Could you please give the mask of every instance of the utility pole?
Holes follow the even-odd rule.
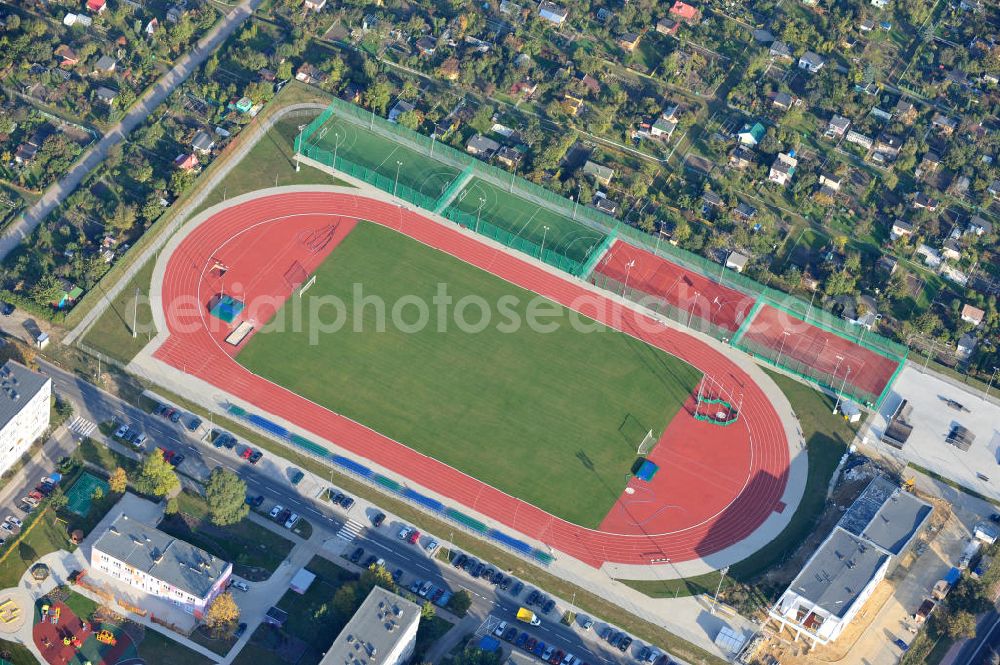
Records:
[[[721,575],[713,601],[712,614],[714,615],[716,613],[718,602],[718,596],[721,590],[722,584],[728,572],[729,568],[728,566],[721,569],[722,577]]]
[[[993,372],[986,391],[986,397],[988,398],[992,384],[995,379],[996,375],[998,371],[998,367],[993,367]]]
[[[137,335],[137,316],[138,302],[140,290],[139,287],[136,287],[135,292],[134,302],[134,306],[132,332],[132,336],[134,340]]]
[[[848,365],[845,375],[840,392],[839,391],[837,399],[832,413],[835,415],[839,409],[839,405],[842,399],[844,390],[846,387],[846,380],[848,379],[851,372],[851,367]]]
[[[543,237],[541,245],[540,260],[544,261],[544,249],[547,233],[550,228],[549,226],[543,226]]]
[[[627,289],[627,285],[631,269],[635,266],[637,260],[633,259],[627,263],[626,267],[627,269],[622,293],[622,297],[626,298]]]

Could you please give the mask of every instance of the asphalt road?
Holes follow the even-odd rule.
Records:
[[[45,219],[47,215],[64,201],[79,185],[90,171],[103,161],[111,148],[119,143],[133,130],[209,57],[260,4],[263,0],[245,0],[240,6],[230,10],[211,31],[204,36],[190,52],[180,58],[172,69],[163,75],[126,113],[122,120],[113,127],[76,162],[63,177],[46,189],[41,198],[14,221],[0,238],[0,261],[4,258]]]
[[[236,450],[218,449],[185,430],[186,417],[176,424],[126,403],[79,377],[41,359],[39,363],[43,372],[52,378],[54,390],[74,404],[76,416],[96,424],[115,419],[147,433],[146,450],[160,445],[185,455],[178,471],[195,478],[204,478],[216,466],[228,467],[247,483],[248,494],[265,496],[264,511],[277,504],[290,508],[313,523],[314,529],[325,529],[332,538],[348,518],[341,508],[334,509],[328,502],[320,503],[302,495],[284,479],[246,462],[238,456],[239,445]],[[370,525],[370,515],[356,504],[349,517],[366,526],[346,551],[362,546],[366,556],[373,555],[386,559],[386,567],[390,570],[403,569],[402,585],[407,586],[417,579],[456,591],[463,588],[469,591],[473,599],[470,615],[484,619],[490,616],[526,631],[537,639],[580,658],[590,664],[635,662],[634,655],[642,645],[638,642],[633,644],[629,654],[623,654],[600,640],[598,634],[608,624],[597,621],[591,631],[584,631],[578,624],[572,627],[559,623],[563,611],[557,598],[557,608],[543,618],[540,626],[532,627],[517,621],[518,600],[490,584],[429,557],[422,548],[404,542],[396,536],[402,523],[389,516],[382,527],[375,529]],[[72,450],[72,441],[60,445],[60,456]],[[50,470],[43,467],[34,473],[39,477]],[[520,597],[525,598],[532,588],[526,586]],[[30,483],[32,487],[38,481],[32,474]]]
[[[994,651],[1000,653],[1000,614],[995,609],[982,617],[977,624],[976,637],[971,639],[962,647],[957,656],[953,661],[953,665],[988,665],[992,663],[991,656]]]

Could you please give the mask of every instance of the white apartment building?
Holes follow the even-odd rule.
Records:
[[[420,607],[416,604],[376,585],[330,647],[319,665],[398,665],[409,660],[413,653],[420,616]]]
[[[108,529],[94,544],[91,553],[91,565],[94,570],[105,574],[119,582],[138,589],[149,595],[164,599],[200,619],[213,599],[224,590],[232,572],[232,565],[186,542],[177,539],[136,519],[131,519],[123,511]]]
[[[43,375],[33,371],[18,363],[8,360],[0,369],[0,474],[6,472],[26,452],[33,442],[44,434],[50,423],[51,379]]]

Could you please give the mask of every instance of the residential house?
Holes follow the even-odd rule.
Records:
[[[950,136],[958,126],[958,122],[957,119],[945,115],[939,112],[935,112],[932,118],[931,123],[932,127],[936,129],[946,136]]]
[[[992,223],[985,219],[979,215],[975,215],[969,222],[965,232],[966,235],[974,235],[980,237],[991,234],[993,231]]]
[[[151,39],[159,28],[159,22],[157,18],[153,17],[146,25],[144,29],[144,34]]]
[[[915,173],[916,177],[921,177],[922,175],[936,172],[940,166],[940,158],[935,152],[928,152],[923,157]]]
[[[57,293],[56,297],[50,303],[55,309],[63,309],[71,306],[77,302],[84,292],[83,289],[77,286],[73,283],[63,278],[59,278],[60,289]]]
[[[850,127],[851,121],[847,118],[836,113],[829,122],[824,135],[828,138],[832,139],[836,139],[844,136]]]
[[[775,41],[774,35],[769,31],[765,29],[753,29],[752,36],[756,43],[768,44]]]
[[[973,353],[977,345],[977,337],[971,333],[965,333],[959,340],[956,347],[956,356],[963,360],[968,359]]]
[[[721,197],[716,193],[712,191],[705,191],[702,196],[702,203],[703,201],[702,209],[703,213],[707,213],[709,210],[723,207],[724,203]]]
[[[700,10],[695,7],[680,0],[676,0],[669,10],[669,15],[679,22],[697,22],[700,18]]]
[[[107,55],[102,55],[97,61],[93,70],[93,74],[112,74],[116,69],[117,61],[114,57]]]
[[[562,104],[565,111],[571,116],[576,116],[580,111],[583,105],[583,100],[568,93],[564,93]]]
[[[1000,180],[995,180],[988,186],[987,192],[995,199],[1000,199]]]
[[[936,211],[939,204],[937,200],[929,196],[925,193],[923,191],[915,193],[912,204],[914,208],[921,209],[926,209],[930,211]]]
[[[329,76],[310,63],[306,62],[298,67],[295,74],[295,79],[306,84],[321,84],[329,80]]]
[[[859,31],[864,32],[868,32],[873,31],[876,25],[874,20],[867,18],[869,19],[864,19],[859,22],[858,27]]]
[[[804,69],[812,73],[816,73],[820,71],[825,64],[825,59],[813,52],[808,51],[799,58],[798,63],[799,68]]]
[[[605,186],[609,185],[615,174],[614,170],[603,165],[587,160],[583,168],[583,173],[592,177],[600,185]]]
[[[894,110],[894,115],[899,122],[907,125],[912,123],[917,118],[917,111],[914,105],[902,97],[897,103]]]
[[[628,52],[634,51],[637,47],[641,38],[641,33],[627,32],[619,36],[618,43],[621,48]]]
[[[743,145],[738,145],[729,152],[729,165],[738,169],[744,169],[753,164],[755,153]]]
[[[769,50],[769,53],[772,57],[784,60],[791,61],[793,56],[790,48],[784,41],[774,41]]]
[[[835,192],[839,192],[842,184],[842,178],[829,173],[819,175],[819,184],[823,187],[827,187]]]
[[[327,0],[305,0],[303,5],[305,10],[320,11],[325,7]]]
[[[798,161],[794,156],[794,150],[789,153],[779,153],[777,157],[770,168],[769,175],[769,180],[784,186],[790,181],[794,174]]]
[[[898,155],[903,143],[901,138],[895,135],[884,132],[878,136],[874,146],[875,151],[883,155],[888,159],[895,159]]]
[[[756,208],[749,204],[744,202],[740,202],[733,211],[735,217],[745,222],[751,221],[755,216],[757,212]]]
[[[981,324],[984,318],[985,314],[984,310],[967,303],[963,307],[961,311],[960,317],[962,321],[969,323],[977,327]]]
[[[90,27],[93,21],[91,17],[81,14],[67,13],[63,20],[63,24],[68,27],[71,27],[75,25],[79,25],[85,28]]]
[[[882,254],[877,263],[877,268],[891,276],[896,270],[898,266],[898,262],[897,259],[889,255]]]
[[[532,98],[538,87],[537,83],[526,79],[512,85],[510,92],[514,95],[520,95],[526,99]]]
[[[476,134],[468,140],[466,144],[466,152],[484,159],[490,159],[501,147],[498,142],[480,134]]]
[[[659,20],[656,25],[656,31],[661,34],[671,36],[675,36],[679,29],[680,24],[675,20],[668,17],[664,17]]]
[[[109,106],[113,105],[117,98],[119,93],[117,91],[104,86],[99,86],[95,92],[96,98],[101,102]]]
[[[172,5],[167,11],[165,17],[166,21],[173,24],[177,24],[183,16],[185,12],[185,7],[178,5]]]
[[[503,146],[496,152],[496,160],[508,167],[516,170],[522,161],[523,161],[524,155],[518,148],[514,147]]]
[[[772,105],[779,110],[786,111],[792,108],[795,102],[795,97],[786,92],[777,92],[772,101]]]
[[[436,40],[428,36],[422,36],[415,41],[415,46],[420,55],[427,56],[433,55],[436,50]]]
[[[913,223],[899,219],[896,219],[893,223],[890,232],[890,238],[894,241],[900,238],[908,238],[913,234],[914,228]]]
[[[749,257],[737,251],[731,251],[727,257],[725,265],[728,268],[740,273],[744,271],[749,261]]]
[[[387,118],[390,122],[397,123],[401,115],[415,110],[415,105],[408,101],[399,98],[389,111]]]
[[[602,212],[610,216],[615,216],[618,211],[618,204],[610,199],[602,192],[597,192],[592,202],[593,207]]]
[[[85,4],[86,9],[90,12],[96,14],[100,14],[104,12],[107,8],[106,4],[106,0],[87,0]]]
[[[191,171],[195,169],[199,166],[199,161],[197,157],[194,153],[188,153],[186,154],[182,153],[175,158],[174,165],[179,169],[186,171]]]
[[[955,261],[960,260],[962,248],[958,241],[952,238],[947,238],[942,245],[941,254],[945,259]]]
[[[757,146],[766,134],[766,130],[762,124],[758,122],[751,126],[749,123],[744,125],[740,132],[736,135],[741,145],[752,146]]]
[[[601,91],[601,86],[598,80],[589,74],[581,74],[578,78],[581,85],[591,94],[595,96],[599,95]]]
[[[540,3],[538,11],[539,17],[560,27],[568,17],[568,9],[546,0]]]
[[[55,49],[54,56],[60,59],[59,67],[70,68],[78,64],[80,60],[78,55],[72,48],[65,44],[62,44]]]
[[[664,140],[669,140],[678,123],[673,117],[663,114],[652,123],[649,130],[650,136]]]
[[[205,131],[199,131],[192,140],[191,146],[196,153],[207,154],[213,150],[215,142],[211,135]]]
[[[925,265],[932,268],[937,268],[942,264],[943,259],[937,250],[925,244],[922,244],[917,248],[916,255],[923,257]]]

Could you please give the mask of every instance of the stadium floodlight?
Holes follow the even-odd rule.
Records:
[[[544,254],[545,242],[547,233],[550,228],[549,226],[543,226],[543,237],[541,245],[540,258],[542,260],[544,260]]]
[[[400,169],[403,164],[403,162],[399,160],[396,161],[397,166],[393,191],[393,195],[395,198],[397,189]]]

